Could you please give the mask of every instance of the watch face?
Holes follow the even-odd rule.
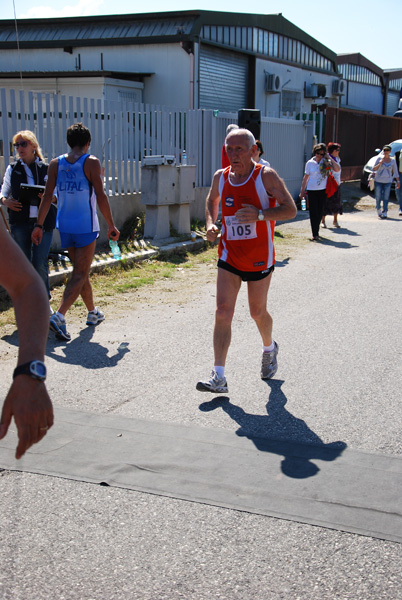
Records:
[[[40,361],[32,361],[30,368],[32,375],[33,376],[37,378],[42,380],[46,378],[46,366]]]

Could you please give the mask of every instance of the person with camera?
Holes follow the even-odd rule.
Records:
[[[307,193],[308,204],[310,217],[310,222],[312,233],[312,238],[315,242],[319,240],[319,229],[323,214],[325,201],[327,197],[326,190],[328,173],[332,171],[339,172],[340,168],[339,164],[328,154],[326,146],[323,142],[313,147],[313,157],[306,163],[305,174],[302,181],[301,190],[299,196],[302,200]]]
[[[41,194],[39,196],[35,193],[27,200],[21,198],[22,194],[21,184],[39,185],[44,186],[47,179],[48,165],[44,161],[41,149],[35,134],[27,129],[16,133],[13,138],[13,145],[19,157],[16,162],[8,166],[5,173],[1,190],[1,204],[7,207],[10,227],[12,236],[40,276],[50,297],[48,259],[49,252],[52,241],[53,231],[56,224],[57,207],[52,203],[49,212],[43,226],[42,242],[38,245],[32,243],[31,237],[37,218]]]

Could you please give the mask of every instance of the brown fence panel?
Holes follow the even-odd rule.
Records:
[[[364,165],[370,157],[374,155],[376,148],[380,148],[385,144],[397,139],[402,139],[402,119],[363,112],[328,107],[326,113],[326,143],[337,140],[342,146],[341,152],[342,166],[342,180],[359,179]]]

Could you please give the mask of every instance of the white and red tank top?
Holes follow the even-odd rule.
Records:
[[[251,204],[262,210],[276,206],[276,199],[268,195],[262,180],[262,165],[256,164],[247,181],[241,184],[232,184],[229,177],[230,167],[226,168],[221,174],[219,182],[219,192],[221,200],[222,224],[221,237],[218,252],[219,258],[241,271],[265,271],[275,264],[275,253],[273,240],[274,236],[275,221],[259,221],[247,224],[239,223],[234,214],[245,204]]]

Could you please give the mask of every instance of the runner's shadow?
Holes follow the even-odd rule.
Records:
[[[313,432],[303,420],[293,416],[285,407],[287,400],[281,389],[283,381],[279,380],[271,380],[266,382],[271,389],[269,399],[266,407],[268,415],[255,415],[245,412],[242,408],[231,403],[229,397],[220,397],[201,404],[198,408],[205,413],[221,407],[240,427],[235,433],[239,436],[246,437],[252,441],[258,450],[283,456],[281,467],[282,472],[289,477],[302,479],[314,476],[319,472],[318,466],[311,460],[333,461],[341,455],[346,446],[344,442],[339,441],[326,444]]]
[[[96,342],[90,342],[95,330],[95,326],[90,326],[80,331],[78,337],[73,338],[70,342],[66,342],[59,340],[55,340],[53,333],[47,342],[46,355],[59,362],[79,365],[88,369],[98,369],[106,367],[115,367],[129,350],[127,342],[123,342],[118,346],[117,351],[114,355],[108,356],[109,349]],[[3,336],[1,339],[11,345],[19,346],[18,332],[16,329],[12,334]],[[63,347],[64,356],[57,354],[54,349]]]
[[[73,338],[70,342],[64,344],[63,350],[64,357],[54,352],[54,343],[48,342],[46,354],[57,361],[81,366],[87,369],[99,369],[107,367],[115,367],[125,354],[130,351],[128,348],[128,343],[122,343],[118,346],[117,351],[113,356],[108,355],[109,349],[96,342],[90,341],[96,329],[94,326],[88,326],[87,328],[80,330],[78,337]]]

